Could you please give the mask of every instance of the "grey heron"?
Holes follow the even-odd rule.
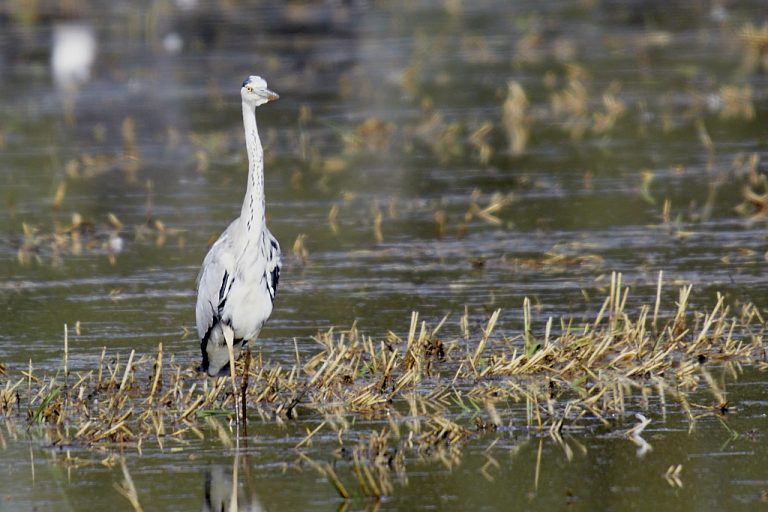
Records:
[[[272,311],[277,289],[281,266],[281,253],[279,244],[266,226],[263,159],[263,148],[259,137],[254,108],[278,98],[277,94],[268,89],[266,81],[257,76],[248,76],[241,87],[242,109],[249,168],[246,191],[240,215],[222,233],[204,258],[197,280],[196,325],[201,345],[202,359],[201,369],[210,376],[231,375],[235,405],[239,421],[239,411],[235,380],[235,358],[248,341],[255,340]]]

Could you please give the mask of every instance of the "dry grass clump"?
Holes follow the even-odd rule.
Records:
[[[529,134],[528,124],[531,122],[527,112],[529,104],[525,91],[519,83],[515,81],[509,81],[507,85],[508,89],[507,97],[502,106],[502,124],[507,134],[510,151],[514,155],[519,155],[523,153],[527,145]]]
[[[691,285],[681,288],[673,310],[661,307],[662,279],[660,274],[656,300],[632,315],[625,309],[629,292],[619,273],[613,275],[608,296],[593,320],[577,324],[572,319],[548,320],[542,327],[533,320],[528,299],[524,302],[522,334],[509,338],[497,332],[502,310],[495,311],[482,328],[473,333],[467,313],[459,319],[458,335],[445,335],[447,316],[432,329],[413,312],[406,335],[390,332],[378,339],[363,333],[355,326],[345,331],[327,330],[314,338],[320,350],[307,359],[296,349],[296,361],[289,365],[252,359],[249,352],[238,362],[239,392],[244,406],[244,419],[283,423],[302,417],[316,424],[296,446],[300,457],[328,479],[342,498],[348,498],[356,488],[362,497],[377,498],[393,493],[392,478],[407,479],[406,460],[411,457],[438,460],[450,469],[460,462],[465,443],[511,425],[557,438],[564,429],[621,428],[621,418],[638,410],[651,411],[648,396],[657,395],[664,408],[676,403],[692,423],[702,415],[719,414],[729,409],[728,396],[708,371],[708,361],[765,362],[765,322],[757,308],[747,303],[734,312],[721,295],[709,312],[690,310]],[[16,376],[9,369],[0,378],[0,413],[6,422],[45,426],[54,445],[102,448],[181,444],[188,435],[203,437],[202,426],[219,416],[232,420],[233,398],[225,379],[207,380],[168,356],[161,345],[155,355],[108,355],[103,350],[97,368],[84,373],[63,371],[51,375],[29,369]],[[307,450],[317,435],[335,435],[341,447],[334,465],[312,461]],[[372,419],[379,429],[369,432],[354,425],[356,419]],[[700,405],[690,396],[708,390],[712,401]],[[640,437],[637,428],[627,435],[637,443]]]
[[[764,220],[768,215],[768,176],[759,172],[760,156],[756,153],[752,153],[744,162],[738,162],[740,168],[746,175],[747,179],[742,191],[743,202],[736,207],[736,211],[741,214],[749,217],[751,221]]]

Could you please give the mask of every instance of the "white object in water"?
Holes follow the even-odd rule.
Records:
[[[51,65],[54,81],[58,88],[69,91],[76,89],[90,80],[91,72],[97,49],[97,43],[94,29],[91,25],[80,22],[59,22],[54,24],[53,31],[53,41],[51,55]]]

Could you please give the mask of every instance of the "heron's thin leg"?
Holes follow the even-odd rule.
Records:
[[[239,478],[238,474],[239,458],[239,450],[236,450],[233,465],[231,493],[231,498],[229,510],[228,512],[236,512],[240,510],[238,506],[238,488]]]
[[[230,326],[225,326],[223,330],[225,339],[227,346],[229,355],[230,373],[234,403],[235,405],[236,423],[240,423],[240,406],[236,383],[235,370],[235,364],[233,344],[234,340],[234,333]]]

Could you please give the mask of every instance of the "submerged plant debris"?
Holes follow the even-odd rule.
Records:
[[[690,308],[691,285],[681,287],[674,309],[660,303],[663,275],[659,275],[657,299],[631,317],[625,308],[630,288],[623,286],[621,274],[613,273],[609,293],[597,315],[587,322],[549,318],[542,326],[532,316],[528,299],[524,304],[524,330],[519,336],[508,338],[495,332],[503,311],[495,310],[483,327],[471,328],[466,315],[457,319],[444,318],[432,327],[413,312],[406,336],[390,332],[377,338],[363,333],[356,325],[347,331],[327,330],[314,337],[320,349],[313,355],[297,353],[292,367],[253,358],[249,351],[238,362],[239,393],[246,406],[243,423],[304,421],[313,426],[295,448],[298,459],[325,475],[342,498],[350,498],[349,485],[356,485],[361,496],[378,498],[396,492],[393,479],[405,480],[407,460],[414,457],[440,461],[449,469],[459,463],[465,442],[497,432],[515,425],[534,435],[548,435],[557,440],[568,431],[591,429],[623,431],[626,419],[637,413],[641,423],[625,433],[629,440],[649,450],[641,435],[652,395],[666,408],[674,406],[684,412],[691,426],[703,416],[722,415],[734,409],[725,391],[711,373],[712,364],[766,364],[765,321],[755,306],[745,303],[734,310],[720,294],[710,311],[695,311]],[[218,430],[235,427],[233,396],[227,379],[208,380],[189,367],[182,366],[160,346],[156,354],[109,354],[103,349],[97,368],[86,372],[69,372],[66,349],[63,367],[54,373],[35,371],[31,360],[28,368],[17,373],[6,368],[0,377],[0,410],[7,425],[43,426],[53,447],[72,447],[109,453],[140,450],[152,444],[182,446],[189,436],[203,437],[202,427],[213,422]],[[319,431],[334,432],[340,442],[334,465],[313,460],[305,451]],[[368,431],[353,424],[356,418],[386,420],[386,426]],[[458,321],[458,335],[443,336],[448,324]],[[699,403],[690,397],[705,390],[710,399]]]

